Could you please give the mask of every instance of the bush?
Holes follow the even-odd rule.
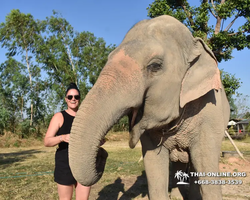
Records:
[[[228,130],[228,133],[231,135],[236,135],[236,131],[237,132],[232,125]]]
[[[6,109],[4,107],[0,107],[0,135],[3,135],[4,133],[4,131],[6,128],[10,119],[10,112]]]
[[[128,131],[129,129],[129,125],[128,118],[129,117],[125,116],[122,118],[113,126],[112,130],[113,132]]]
[[[31,126],[30,125],[30,120],[28,119],[26,119],[24,120],[18,124],[18,127],[16,133],[19,137],[20,138],[27,138],[33,134],[36,130],[35,127]]]

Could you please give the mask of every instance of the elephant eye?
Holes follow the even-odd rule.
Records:
[[[149,71],[154,72],[158,72],[162,67],[163,66],[159,63],[153,63],[149,65],[148,64],[147,68]]]

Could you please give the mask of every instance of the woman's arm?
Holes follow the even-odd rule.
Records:
[[[63,115],[60,113],[56,113],[52,118],[50,122],[49,126],[44,139],[44,145],[47,147],[51,147],[55,146],[60,143],[64,141],[64,137],[62,135],[58,136],[56,136],[56,134],[61,126],[62,126],[63,122]]]

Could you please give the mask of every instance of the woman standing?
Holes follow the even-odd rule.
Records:
[[[60,200],[68,200],[72,199],[73,192],[74,186],[76,189],[76,200],[87,200],[89,196],[90,191],[90,187],[87,187],[82,185],[76,181],[72,174],[69,166],[68,153],[68,144],[70,136],[70,132],[72,124],[79,106],[80,96],[80,92],[75,83],[71,83],[66,91],[65,100],[67,104],[67,109],[63,111],[56,113],[52,118],[44,139],[44,145],[47,147],[52,147],[58,144],[58,148],[56,152],[55,159],[54,181],[57,183],[58,192]]]

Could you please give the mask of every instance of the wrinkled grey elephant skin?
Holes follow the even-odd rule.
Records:
[[[172,176],[178,171],[186,172],[186,165],[193,172],[219,172],[219,160],[222,141],[230,113],[229,105],[221,81],[216,59],[212,52],[200,38],[194,38],[190,32],[184,25],[174,18],[169,16],[161,16],[156,18],[142,21],[133,26],[125,36],[121,44],[109,55],[108,60],[101,73],[96,83],[87,95],[80,107],[72,126],[69,147],[69,161],[74,176],[82,185],[93,185],[101,178],[107,157],[107,152],[99,146],[100,142],[114,124],[122,117],[126,115],[129,117],[130,131],[129,147],[134,148],[138,141],[141,140],[144,164],[148,182],[149,196],[150,200],[164,200],[169,199],[168,189],[169,181],[169,161],[171,161],[173,169]],[[189,191],[185,199],[222,200],[221,185],[204,185],[194,184],[194,180],[207,180],[216,179],[220,177],[193,177],[189,176]]]

